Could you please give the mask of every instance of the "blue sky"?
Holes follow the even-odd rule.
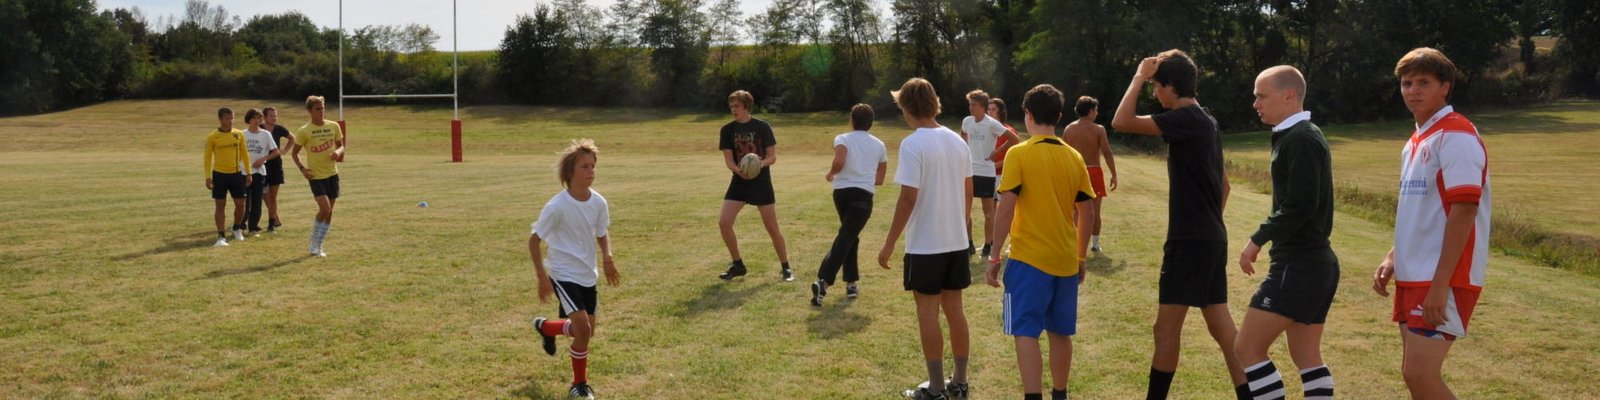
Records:
[[[370,25],[399,25],[418,23],[429,25],[442,38],[435,48],[448,51],[451,47],[451,2],[444,0],[344,0],[344,25],[348,30]],[[507,27],[513,23],[517,15],[531,13],[538,2],[529,0],[459,0],[457,4],[460,49],[464,51],[496,49]],[[246,20],[255,15],[280,13],[295,9],[311,18],[315,23],[328,28],[337,27],[339,18],[339,0],[289,0],[241,1],[211,0],[210,5],[223,5],[230,14]],[[182,17],[185,0],[99,0],[101,10],[139,7],[153,24],[161,16]],[[763,10],[772,0],[745,0],[741,7],[747,16]],[[615,0],[590,0],[591,4],[601,7],[609,7]]]

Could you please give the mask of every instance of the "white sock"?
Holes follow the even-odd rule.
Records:
[[[1324,365],[1305,369],[1299,371],[1302,379],[1305,398],[1308,400],[1329,400],[1333,399],[1334,391],[1334,382],[1331,373],[1325,364]]]
[[[1280,373],[1269,359],[1245,369],[1247,381],[1247,386],[1253,399],[1260,400],[1285,399],[1284,387]]]
[[[1092,235],[1091,239],[1091,243],[1092,247],[1099,247],[1100,243],[1100,236],[1098,235]]]

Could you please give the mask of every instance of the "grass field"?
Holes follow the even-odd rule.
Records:
[[[923,378],[910,296],[899,289],[900,271],[863,266],[863,296],[851,303],[834,294],[820,310],[806,305],[810,277],[838,226],[824,177],[831,137],[846,127],[843,113],[767,116],[777,129],[781,159],[774,169],[783,227],[800,280],[779,282],[775,257],[753,210],[743,213],[738,226],[751,276],[726,284],[715,278],[727,261],[714,221],[727,175],[717,158],[715,131],[727,116],[666,111],[479,107],[465,109],[466,163],[449,163],[448,109],[400,105],[349,109],[351,157],[340,167],[344,188],[324,259],[303,256],[313,208],[304,181],[292,176],[281,194],[285,232],[211,249],[211,205],[201,181],[200,144],[218,105],[246,108],[246,100],[117,101],[54,114],[0,120],[0,261],[0,398],[562,398],[571,375],[566,359],[543,355],[528,319],[554,313],[555,304],[539,304],[525,246],[529,224],[559,187],[549,166],[569,138],[593,137],[601,146],[597,189],[612,202],[612,240],[624,285],[601,288],[600,326],[590,361],[591,382],[604,398],[890,398]],[[1446,377],[1462,398],[1598,398],[1600,368],[1600,280],[1496,254],[1470,336],[1458,342],[1446,367]],[[1106,202],[1106,256],[1094,259],[1083,295],[1071,391],[1077,399],[1121,399],[1142,397],[1151,346],[1149,334],[1165,220],[1166,170],[1157,159],[1129,156],[1119,159],[1122,187]],[[1341,213],[1332,239],[1343,263],[1340,291],[1330,317],[1324,350],[1343,398],[1396,398],[1402,392],[1398,331],[1387,320],[1391,303],[1370,292],[1370,273],[1389,246],[1391,228]],[[1011,398],[1020,392],[1011,341],[1000,332],[1000,289],[976,285],[965,296],[972,326],[974,398]],[[1222,399],[1232,393],[1217,352],[1196,316],[1188,324],[1173,398]],[[1237,185],[1226,214],[1236,244],[1268,211],[1269,197]],[[884,187],[862,245],[875,250],[884,236],[896,188]],[[1508,162],[1518,146],[1552,148],[1527,132],[1490,140],[1492,154]],[[1235,317],[1262,277],[1229,272]],[[1496,175],[1496,198],[1515,198],[1524,190],[1511,163]],[[892,148],[909,131],[894,120],[881,120],[876,131]],[[297,104],[284,103],[283,124],[295,127],[305,121]],[[1363,138],[1339,138],[1336,155],[1354,155]],[[1573,181],[1549,181],[1547,187],[1593,191]],[[1593,147],[1590,139],[1572,137],[1559,148]],[[1282,342],[1273,351],[1282,369],[1291,368]]]

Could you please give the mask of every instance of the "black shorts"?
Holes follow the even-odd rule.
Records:
[[[1168,240],[1164,246],[1164,253],[1159,282],[1159,304],[1169,304],[1203,307],[1227,303],[1227,281],[1226,277],[1227,249],[1227,241],[1204,241]]]
[[[724,198],[726,200],[737,201],[757,206],[775,204],[775,194],[771,180],[770,175],[766,175],[753,180],[746,180],[738,176],[732,176]]]
[[[579,284],[551,279],[554,284],[553,287],[558,300],[558,308],[559,318],[567,318],[570,314],[580,311],[586,312],[591,316],[596,314],[598,305],[597,287],[593,286],[583,286]]]
[[[281,163],[275,165],[269,162],[266,166],[267,173],[266,176],[266,181],[267,185],[280,185],[285,183],[285,179]]]
[[[212,175],[212,198],[219,200],[229,197],[237,199],[242,199],[246,197],[246,176],[241,173],[224,174],[213,170]]]
[[[968,264],[969,254],[964,248],[956,251],[938,254],[906,254],[904,258],[903,279],[904,289],[927,295],[938,295],[944,290],[963,290],[971,285],[970,268]]]
[[[988,176],[975,176],[971,176],[972,182],[973,198],[990,198],[995,197],[995,193],[997,185],[996,177]]]
[[[338,199],[340,191],[339,180],[339,175],[334,175],[327,178],[310,180],[309,183],[313,197],[319,197],[326,196],[330,199]]]
[[[1311,324],[1323,324],[1334,299],[1340,275],[1339,261],[1331,248],[1322,249],[1299,250],[1289,254],[1274,254],[1271,259],[1268,274],[1251,300],[1250,307],[1278,314],[1300,323]]]

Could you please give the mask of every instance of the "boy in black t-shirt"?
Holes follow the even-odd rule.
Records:
[[[267,229],[269,233],[276,231],[277,227],[282,225],[278,214],[277,199],[279,187],[285,182],[281,157],[275,157],[264,163],[267,170],[267,185],[264,199],[268,213],[269,221]],[[271,132],[273,140],[277,142],[280,152],[287,152],[295,143],[293,135],[286,127],[277,124],[278,113],[276,107],[264,107],[262,129]]]
[[[1112,124],[1116,131],[1161,137],[1168,145],[1169,201],[1169,223],[1159,284],[1159,307],[1154,329],[1155,351],[1152,360],[1147,399],[1165,399],[1178,363],[1182,325],[1190,306],[1200,308],[1211,335],[1221,349],[1237,396],[1243,400],[1249,395],[1241,365],[1232,349],[1237,330],[1227,307],[1226,267],[1228,244],[1222,215],[1229,189],[1223,165],[1220,135],[1215,119],[1199,105],[1196,96],[1198,68],[1183,51],[1173,49],[1142,60],[1116,112]],[[1169,111],[1154,115],[1135,116],[1137,100],[1147,80],[1154,84],[1154,97]]]
[[[728,105],[735,119],[722,127],[719,146],[725,165],[733,174],[730,180],[719,215],[719,227],[720,233],[732,259],[727,271],[719,276],[725,281],[747,274],[747,270],[740,253],[734,224],[738,214],[746,204],[757,206],[765,228],[771,238],[782,267],[781,276],[782,281],[794,281],[794,276],[790,267],[784,238],[779,227],[775,205],[775,197],[770,168],[777,160],[776,142],[770,125],[766,122],[751,116],[754,100],[752,94],[739,89],[728,96]],[[757,176],[743,176],[738,162],[749,154],[755,154],[762,158],[762,168]]]

